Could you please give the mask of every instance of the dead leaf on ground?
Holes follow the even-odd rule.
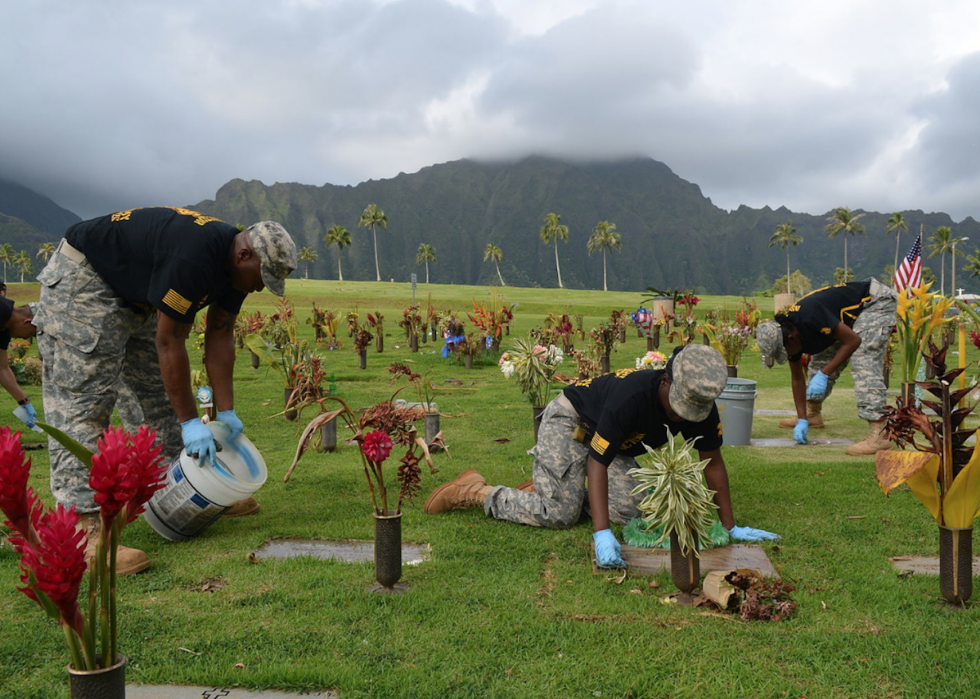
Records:
[[[496,443],[507,443],[511,441],[510,439],[506,438],[501,438],[492,440]]]
[[[867,516],[865,515],[862,515],[858,516],[847,516],[846,519],[851,520],[859,520],[867,518]]]
[[[606,580],[615,584],[620,584],[626,579],[628,571],[627,569],[623,569],[621,575],[617,576],[615,575],[607,576]]]

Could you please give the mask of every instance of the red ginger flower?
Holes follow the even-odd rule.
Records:
[[[38,538],[37,531],[43,511],[43,507],[40,498],[32,488],[26,488],[27,514],[22,529],[18,529],[13,521],[8,520],[4,523],[15,531],[9,537],[10,542],[17,554],[23,554],[27,543],[38,544]]]
[[[169,468],[168,464],[161,459],[162,445],[154,447],[156,432],[141,425],[136,435],[132,437],[133,451],[132,469],[136,471],[138,485],[135,493],[127,504],[127,524],[136,520],[145,510],[143,506],[155,493],[166,485],[166,478]]]
[[[364,439],[360,446],[362,452],[370,461],[382,463],[390,454],[393,447],[393,443],[390,436],[385,432],[378,430],[373,430],[365,435]]]
[[[126,523],[134,521],[143,511],[142,505],[162,486],[167,466],[158,464],[161,447],[154,448],[155,431],[141,427],[135,437],[118,428],[108,427],[98,442],[98,452],[93,455],[89,485],[95,492],[94,500],[100,506],[104,527],[110,527],[117,514],[125,508]]]
[[[30,459],[25,456],[20,444],[20,432],[11,432],[10,427],[0,427],[0,510],[9,519],[8,526],[23,535],[28,531],[31,509],[29,501],[27,484],[31,465]]]
[[[26,586],[18,589],[40,605],[38,593],[45,595],[57,608],[61,616],[60,622],[69,624],[81,637],[84,633],[84,621],[78,605],[78,592],[86,570],[85,553],[85,533],[77,528],[79,518],[73,506],[66,510],[62,504],[58,504],[57,509],[50,510],[39,517],[36,526],[38,543],[24,545],[20,565],[22,572],[20,579]]]

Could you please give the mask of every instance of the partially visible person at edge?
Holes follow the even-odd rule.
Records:
[[[884,430],[886,391],[883,374],[887,344],[895,323],[897,296],[894,290],[873,278],[818,289],[803,297],[785,312],[776,314],[775,319],[758,325],[756,337],[764,363],[770,368],[776,363],[790,365],[792,391],[797,417],[780,421],[780,427],[792,429],[797,442],[806,444],[809,428],[825,428],[821,405],[831,393],[836,381],[849,361],[853,362],[852,373],[859,416],[869,423],[868,436],[845,451],[849,455],[874,455],[878,450],[891,448]],[[802,358],[804,354],[810,355],[807,374],[803,370]]]
[[[298,266],[296,245],[281,224],[265,220],[243,230],[215,218],[182,208],[152,207],[119,212],[72,225],[39,277],[41,298],[34,318],[43,365],[43,397],[46,422],[61,430],[93,451],[108,422],[121,385],[132,391],[145,424],[156,430],[166,459],[175,459],[182,447],[201,461],[216,461],[213,434],[199,418],[190,380],[190,364],[185,344],[198,310],[208,305],[204,360],[212,385],[219,420],[231,427],[233,439],[245,429],[235,412],[233,385],[235,319],[247,294],[267,288],[282,297],[285,278]],[[52,494],[60,504],[77,506],[93,550],[100,520],[84,465],[50,438]],[[141,550],[119,547],[119,574],[132,574],[148,568],[151,562]],[[258,508],[253,499],[237,504],[231,514],[246,514]]]
[[[489,517],[534,526],[560,529],[573,527],[584,514],[592,517],[597,565],[604,567],[624,567],[620,544],[610,529],[610,522],[625,524],[642,514],[638,507],[644,495],[630,495],[637,482],[627,471],[638,466],[635,457],[645,453],[644,443],[654,449],[665,445],[670,431],[694,442],[701,459],[709,461],[704,470],[707,485],[713,492],[721,522],[737,542],[779,539],[777,534],[735,525],[726,467],[720,449],[723,443],[720,417],[714,402],[727,385],[727,369],[719,352],[702,344],[677,348],[664,370],[625,369],[568,385],[545,409],[534,449],[533,480],[513,488],[489,485],[477,471],[471,469],[433,491],[425,504],[425,513],[435,514],[466,507],[482,506]]]
[[[8,348],[12,338],[33,340],[37,333],[33,320],[38,303],[30,303],[16,308],[12,300],[0,297],[0,383],[16,401],[18,406],[24,406],[26,418],[16,415],[28,428],[32,428],[38,417],[36,410],[29,397],[21,390],[9,363]],[[145,422],[139,402],[133,391],[125,384],[120,376],[115,387],[118,393],[116,407],[127,429],[134,430]]]
[[[33,427],[34,422],[37,418],[37,412],[27,396],[18,384],[15,376],[9,364],[8,349],[12,338],[25,339],[33,338],[36,333],[36,329],[32,323],[34,311],[31,305],[15,306],[12,300],[3,295],[0,299],[0,384],[16,402],[18,406],[23,406],[26,411],[26,419],[20,418],[28,428]]]

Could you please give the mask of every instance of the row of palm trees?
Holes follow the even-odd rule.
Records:
[[[957,249],[957,245],[967,240],[967,237],[954,237],[951,229],[947,226],[940,226],[930,237],[924,248],[930,258],[940,255],[940,294],[945,292],[945,254],[950,253],[953,267],[953,278],[955,284],[955,255],[964,256],[967,260],[966,270],[973,276],[980,276],[980,249],[972,257]],[[844,279],[848,279],[847,238],[851,236],[866,234],[865,225],[859,222],[865,213],[857,214],[847,207],[838,207],[832,213],[823,231],[832,239],[843,233],[844,238]],[[790,264],[788,246],[795,246],[803,241],[803,237],[796,234],[796,230],[791,221],[778,225],[769,240],[769,247],[779,246],[787,254],[787,293],[793,293],[789,287],[790,277]],[[902,213],[896,211],[887,221],[885,234],[896,233],[896,244],[893,270],[898,269],[901,241],[901,232],[908,232],[908,224]]]
[[[603,254],[603,290],[608,291],[606,253],[621,250],[621,235],[616,229],[616,224],[601,220],[595,227],[587,243],[590,256],[597,251]],[[545,244],[554,243],[556,267],[559,288],[563,288],[557,244],[559,239],[568,242],[569,228],[561,223],[561,217],[553,212],[545,215],[544,224],[540,230],[540,235]],[[376,232],[378,228],[387,230],[388,219],[384,212],[374,204],[368,204],[361,216],[357,226],[371,228],[373,237],[376,274],[376,281],[381,281]],[[344,227],[336,224],[330,227],[323,239],[326,247],[337,246],[338,280],[343,281],[340,251],[352,244],[351,233]],[[425,283],[429,283],[429,263],[437,263],[435,248],[431,245],[422,242],[417,250],[416,263],[425,266]],[[499,266],[504,256],[500,247],[491,242],[484,249],[483,260],[494,262],[500,285],[505,286]],[[309,274],[309,264],[318,260],[318,253],[311,247],[302,247],[298,254],[299,262],[306,262],[305,279]]]
[[[616,229],[616,224],[601,220],[592,230],[592,234],[587,242],[587,247],[590,255],[596,252],[601,252],[603,257],[603,290],[608,292],[606,256],[607,252],[621,250],[621,234]],[[545,244],[554,243],[554,247],[558,284],[559,288],[563,288],[557,244],[559,240],[567,243],[569,236],[569,230],[567,226],[560,223],[561,217],[555,213],[548,213],[544,219],[544,224],[540,230],[540,237]]]
[[[8,265],[17,270],[22,284],[25,276],[34,274],[33,257],[25,250],[15,251],[10,243],[3,243],[0,247],[0,261],[3,267],[3,282],[7,283],[7,271]],[[35,257],[46,263],[54,253],[56,248],[55,244],[48,242],[40,245]]]

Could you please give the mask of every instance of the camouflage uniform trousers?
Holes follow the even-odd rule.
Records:
[[[586,485],[588,446],[575,440],[574,435],[580,420],[578,415],[562,395],[547,405],[542,417],[537,444],[530,452],[534,457],[532,476],[536,492],[525,492],[499,485],[492,489],[485,502],[485,513],[495,519],[554,529],[563,529],[573,527],[584,514],[588,515],[588,502]],[[633,457],[618,455],[608,467],[608,496],[610,521],[626,525],[632,518],[641,516],[638,506],[643,496],[630,494],[637,483],[627,472],[638,465]]]
[[[171,459],[178,454],[182,444],[180,427],[163,385],[155,343],[156,314],[142,312],[127,305],[87,263],[80,264],[61,254],[55,254],[38,278],[41,285],[39,309],[34,322],[38,329],[38,346],[43,362],[43,401],[46,422],[63,431],[92,451],[109,423],[121,387],[131,389],[119,405],[125,428],[133,432],[140,423],[157,430],[157,442],[164,445],[164,458]],[[82,513],[97,511],[85,466],[54,440],[49,438],[52,493],[57,501]]]
[[[873,279],[870,292],[872,297],[854,323],[853,330],[861,339],[861,344],[850,358],[859,417],[872,421],[878,420],[884,416],[883,408],[886,402],[886,388],[883,375],[886,349],[895,320],[897,298],[896,291]],[[808,381],[832,359],[841,345],[836,343],[811,358],[808,369]],[[818,403],[830,396],[836,381],[849,362],[845,362],[833,373],[829,375],[826,395]]]

